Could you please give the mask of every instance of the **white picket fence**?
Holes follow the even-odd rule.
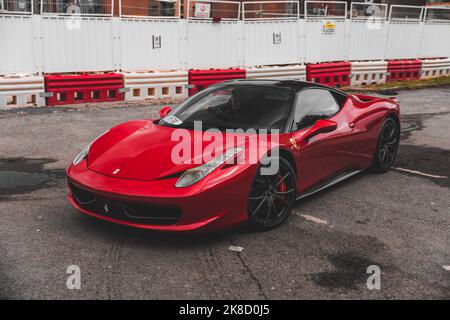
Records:
[[[89,71],[184,70],[191,68],[211,68],[250,67],[262,65],[277,65],[349,60],[347,61],[450,57],[450,23],[431,20],[379,20],[309,17],[305,19],[255,20],[234,20],[216,22],[209,20],[128,18],[43,15],[0,15],[0,74],[23,73],[40,74],[44,73]]]

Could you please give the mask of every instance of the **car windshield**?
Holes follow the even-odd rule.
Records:
[[[193,128],[194,121],[202,121],[202,129],[216,128],[220,130],[231,129],[242,129],[246,130],[252,128],[258,130],[263,129],[272,130],[274,129],[283,130],[296,92],[291,89],[267,85],[237,84],[229,84],[209,88],[182,104],[167,116],[160,121],[160,125],[175,127]]]

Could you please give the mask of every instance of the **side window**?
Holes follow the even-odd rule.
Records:
[[[332,116],[338,112],[340,108],[334,97],[328,90],[316,88],[308,89],[300,93],[295,108],[294,124],[293,131],[299,130],[312,125],[319,119],[325,119]]]

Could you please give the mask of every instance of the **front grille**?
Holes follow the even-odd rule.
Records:
[[[111,198],[101,196],[80,188],[70,183],[69,184],[74,199],[80,207],[90,212],[104,216],[128,222],[155,225],[171,225],[176,224],[181,216],[181,208],[169,207],[152,205],[140,203],[134,203],[116,200]]]

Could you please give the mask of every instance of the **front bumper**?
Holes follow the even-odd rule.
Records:
[[[196,231],[214,231],[242,223],[247,220],[247,200],[254,173],[252,170],[234,169],[217,169],[234,171],[227,180],[222,178],[226,172],[216,173],[208,178],[208,182],[199,183],[187,188],[175,188],[174,185],[178,178],[173,178],[150,181],[144,181],[120,179],[104,175],[88,169],[85,160],[75,167],[71,166],[67,171],[69,186],[69,192],[68,199],[72,206],[84,213],[106,221],[142,229],[181,232]],[[164,224],[152,219],[140,218],[131,218],[125,214],[118,204],[136,204],[146,206],[176,209],[181,213],[174,222],[163,220]],[[80,203],[79,199],[72,191],[74,187],[92,193],[98,202],[94,207]],[[102,210],[107,205],[108,209]],[[113,208],[114,212],[109,212]]]

